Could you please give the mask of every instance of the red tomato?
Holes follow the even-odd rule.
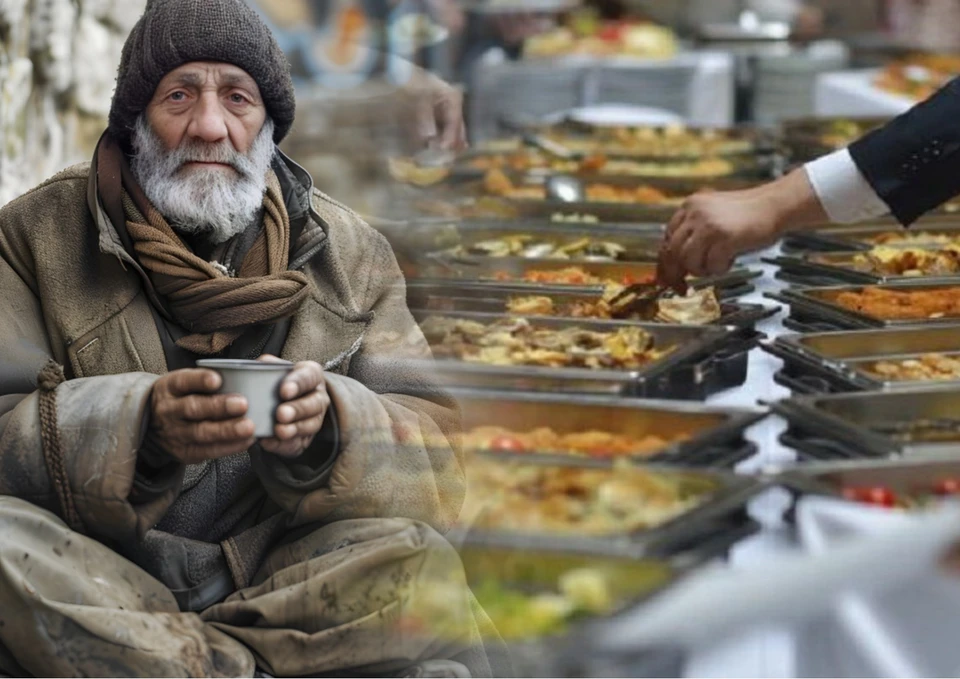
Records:
[[[955,495],[960,494],[960,480],[953,478],[946,478],[948,479],[943,479],[937,482],[934,487],[934,492],[938,495]]]
[[[505,435],[501,435],[492,439],[489,445],[489,449],[496,452],[519,453],[525,452],[526,448],[520,440],[514,437]]]
[[[622,25],[615,23],[608,23],[601,28],[597,33],[597,37],[605,41],[616,42],[621,40],[624,28]]]
[[[898,501],[895,494],[891,489],[884,487],[850,487],[843,489],[843,496],[847,499],[853,501],[876,506],[887,507],[894,507]]]

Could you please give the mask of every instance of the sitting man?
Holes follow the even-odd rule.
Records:
[[[276,149],[294,122],[295,100],[287,63],[268,29],[241,0],[152,0],[125,46],[109,123],[92,162],[68,169],[0,210],[0,626],[0,674],[51,676],[252,676],[258,670],[285,677],[349,671],[372,673],[490,673],[459,558],[440,535],[458,516],[464,490],[462,461],[451,440],[459,421],[456,405],[419,374],[410,374],[396,353],[412,344],[429,351],[405,303],[402,277],[388,243],[353,212],[313,188],[310,176]],[[243,397],[218,394],[220,375],[194,367],[198,358],[272,359],[273,354],[296,364],[281,389],[273,438],[257,441]],[[416,619],[418,594],[434,578],[460,584],[436,630],[414,636],[405,620]]]

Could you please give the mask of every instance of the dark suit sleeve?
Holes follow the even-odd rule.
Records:
[[[960,193],[960,79],[955,79],[933,96],[879,129],[866,135],[850,146],[850,153],[861,172],[898,220],[905,225],[911,224],[926,212],[943,204]]]

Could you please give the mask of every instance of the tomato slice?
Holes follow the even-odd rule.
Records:
[[[515,437],[506,435],[501,435],[492,439],[489,445],[489,449],[496,452],[519,453],[526,452],[526,448],[522,441]]]
[[[952,478],[946,478],[937,482],[934,487],[934,493],[941,496],[954,495],[960,494],[960,479]]]
[[[879,487],[852,487],[844,488],[842,492],[844,498],[852,501],[875,506],[886,507],[895,507],[897,503],[897,496],[890,488]]]

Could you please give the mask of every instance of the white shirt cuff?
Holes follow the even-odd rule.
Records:
[[[806,164],[805,169],[810,182],[826,213],[834,223],[853,223],[879,217],[889,213],[890,209],[878,195],[860,172],[848,150],[843,149]]]

